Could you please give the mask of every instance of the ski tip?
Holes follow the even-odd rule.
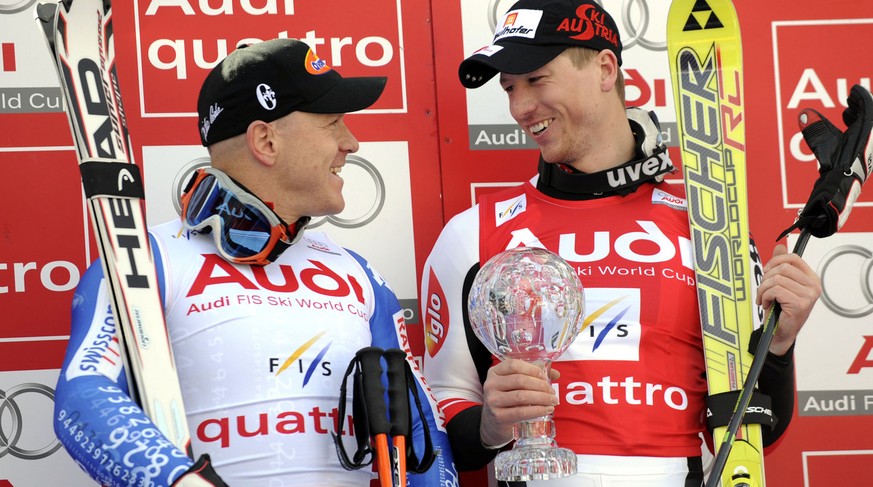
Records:
[[[38,3],[34,10],[34,19],[46,24],[51,24],[56,16],[59,6],[57,3]]]

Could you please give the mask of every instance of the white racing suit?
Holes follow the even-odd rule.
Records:
[[[208,453],[218,474],[232,487],[317,486],[368,487],[373,474],[370,467],[349,471],[341,467],[331,435],[337,422],[343,422],[345,449],[354,452],[351,393],[342,418],[337,417],[340,385],[349,362],[362,347],[407,348],[404,319],[394,293],[364,259],[336,244],[322,233],[309,232],[271,264],[264,267],[230,264],[218,255],[211,236],[183,230],[179,221],[154,227],[150,234],[165,306],[166,321],[183,394],[195,456]],[[129,397],[108,296],[99,264],[91,266],[77,289],[74,300],[71,337],[57,389],[55,431],[72,457],[97,481],[112,486],[168,486],[194,463],[162,437]],[[415,451],[422,452],[422,421],[427,421],[440,456],[425,474],[410,476],[410,486],[457,486],[457,480],[442,421],[434,402],[419,374],[414,373],[426,417],[420,418],[413,407]]]

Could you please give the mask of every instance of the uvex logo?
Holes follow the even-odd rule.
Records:
[[[318,260],[309,260],[311,267],[296,269],[289,265],[281,264],[275,266],[281,274],[281,283],[274,277],[268,276],[264,266],[235,266],[214,254],[203,254],[204,262],[186,297],[199,296],[210,286],[236,285],[249,290],[261,289],[275,292],[292,293],[303,287],[319,294],[332,297],[343,297],[353,295],[360,303],[364,303],[363,288],[353,276],[347,275],[343,277]]]
[[[644,178],[649,178],[659,174],[666,173],[673,167],[671,163],[667,152],[662,152],[638,163],[625,165],[612,169],[607,172],[607,179],[610,186],[616,188],[638,181]]]

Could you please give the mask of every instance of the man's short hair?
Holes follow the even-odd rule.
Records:
[[[568,47],[564,52],[568,57],[572,63],[577,69],[581,69],[591,62],[600,52],[592,49],[581,47]],[[625,93],[625,84],[623,74],[619,67],[616,79],[615,87],[618,95],[623,104],[626,102]]]

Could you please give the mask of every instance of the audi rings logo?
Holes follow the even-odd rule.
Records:
[[[17,399],[24,394],[34,393],[46,396],[53,401],[54,397],[54,390],[46,385],[35,383],[23,383],[5,391],[0,388],[0,459],[8,454],[21,459],[30,460],[35,460],[47,457],[59,449],[62,445],[53,434],[50,439],[46,439],[43,447],[33,447],[28,444],[32,439],[31,435],[25,433],[24,418],[21,407]],[[35,427],[31,424],[27,431],[33,431]]]
[[[838,315],[848,318],[859,318],[873,313],[873,250],[857,245],[844,245],[831,250],[823,257],[818,269],[823,285],[821,300],[829,309]],[[850,283],[846,286],[827,286],[825,280],[828,272],[840,273],[834,280]],[[859,284],[863,299],[859,301],[846,294],[845,289],[853,288],[852,282]],[[862,259],[861,266],[857,265],[858,256]],[[858,272],[857,278],[850,274],[848,274]]]
[[[346,209],[338,215],[330,215],[313,219],[308,227],[315,228],[327,222],[341,228],[357,228],[362,227],[373,221],[381,212],[385,202],[386,194],[386,188],[383,178],[374,165],[362,157],[352,154],[346,157],[346,163],[343,169],[344,178],[347,185],[354,184],[356,188],[344,189],[343,194],[346,201]],[[361,168],[369,178],[349,174],[349,169]]]
[[[27,10],[31,8],[31,6],[35,4],[38,0],[0,0],[0,14],[12,14]]]
[[[191,177],[196,170],[201,168],[210,166],[211,162],[210,157],[198,157],[186,163],[176,175],[171,186],[171,193],[170,197],[177,215],[181,215],[181,197]]]
[[[657,21],[652,21],[653,14],[646,0],[623,0],[621,8],[616,11],[608,11],[623,28],[621,35],[623,50],[627,50],[637,44],[641,47],[650,51],[667,51],[666,28],[660,29],[652,26],[666,25],[666,8],[664,8],[664,18]],[[509,1],[497,0],[489,0],[487,14],[490,31],[494,32],[498,20],[512,5],[516,0]],[[602,6],[602,0],[594,0]]]
[[[347,186],[354,184],[356,188],[344,189],[343,194],[347,201],[346,208],[341,214],[313,218],[307,228],[315,228],[327,222],[341,228],[355,228],[362,227],[373,221],[381,212],[384,206],[386,197],[386,187],[383,179],[374,164],[359,156],[353,154],[346,156],[346,164],[343,170]],[[210,165],[210,157],[199,157],[190,161],[177,173],[171,186],[172,193],[171,197],[176,213],[181,216],[181,196],[191,177],[196,170]],[[367,177],[360,177],[351,173],[356,168],[363,170]]]
[[[662,29],[658,36],[652,26],[657,25],[666,26],[666,18],[661,22],[652,22],[652,13],[649,8],[648,2],[644,0],[624,0],[620,11],[621,17],[620,23],[624,28],[622,35],[622,41],[623,49],[628,49],[636,45],[650,51],[667,51],[666,28]],[[668,9],[664,8],[665,15]]]

